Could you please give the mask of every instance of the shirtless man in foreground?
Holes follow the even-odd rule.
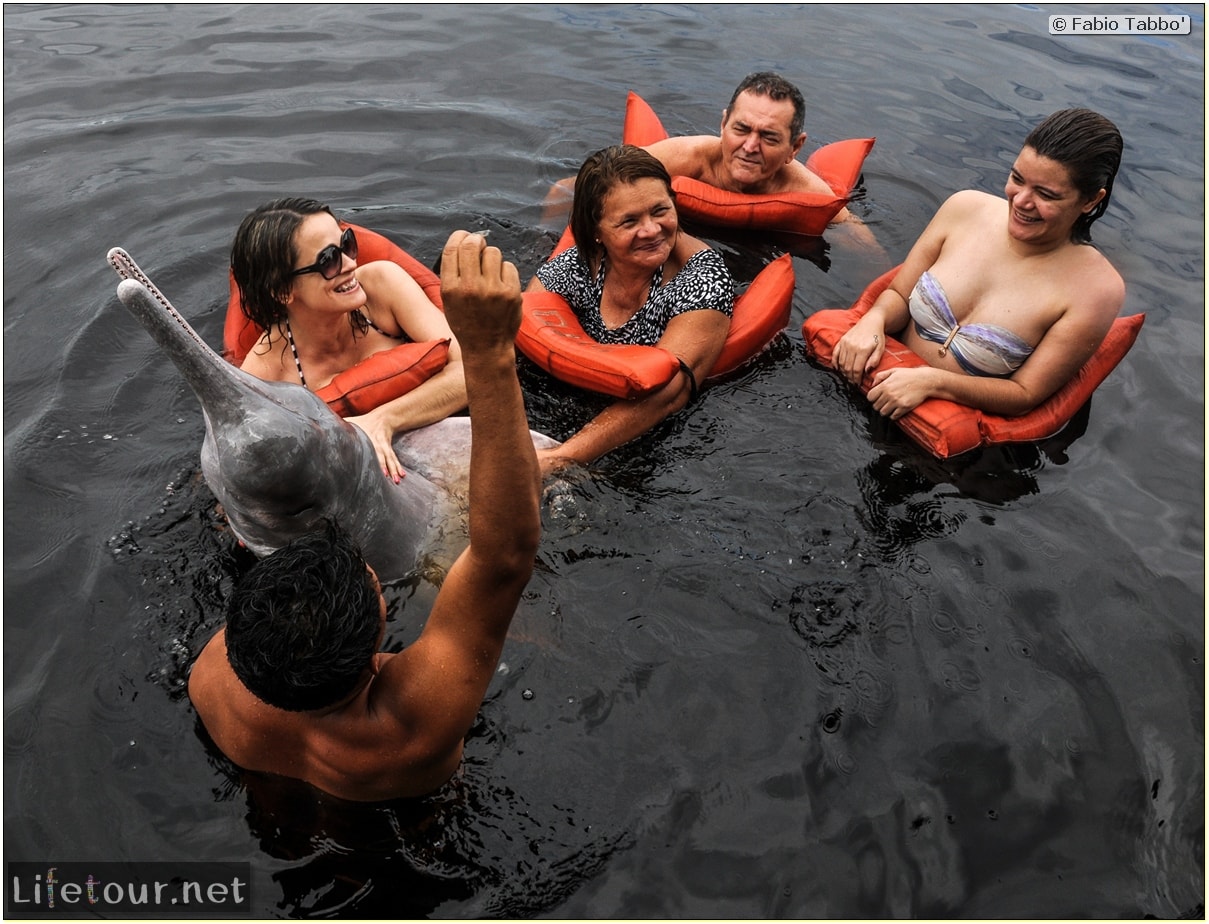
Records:
[[[192,667],[189,696],[215,744],[241,768],[299,778],[337,797],[360,802],[418,796],[436,790],[454,774],[461,759],[464,737],[471,726],[496,668],[519,597],[530,578],[540,535],[539,472],[516,371],[514,340],[520,321],[521,293],[517,269],[479,236],[457,230],[445,245],[441,267],[442,295],[449,324],[463,348],[472,433],[469,494],[469,545],[449,570],[419,639],[397,654],[378,652],[385,632],[386,607],[377,578],[349,538],[334,524],[302,538],[255,564],[233,594],[227,624],[207,644]]]

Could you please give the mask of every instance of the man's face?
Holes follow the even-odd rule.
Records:
[[[795,138],[790,132],[794,104],[788,99],[777,101],[767,96],[745,91],[739,95],[729,113],[725,113],[721,128],[722,156],[723,167],[737,190],[761,187],[797,155],[806,139],[804,132]]]

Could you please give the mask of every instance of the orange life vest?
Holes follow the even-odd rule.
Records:
[[[945,459],[985,445],[1042,440],[1059,432],[1069,421],[1134,344],[1146,315],[1138,314],[1117,318],[1095,353],[1069,382],[1032,410],[1015,417],[1002,416],[939,398],[928,398],[896,422],[910,437],[938,458]],[[872,281],[851,308],[819,310],[804,321],[803,334],[808,355],[831,368],[834,348],[841,337],[863,316],[892,281],[900,267],[895,267]],[[862,392],[867,393],[877,372],[901,366],[918,367],[928,363],[893,337],[887,336],[885,353],[879,365],[861,383]]]
[[[667,384],[680,370],[680,360],[670,352],[657,346],[598,343],[586,333],[566,300],[553,292],[525,292],[521,324],[516,341],[521,352],[550,374],[575,386],[621,398],[638,398]],[[792,259],[787,253],[765,266],[734,304],[733,316],[723,349],[709,375],[715,377],[734,371],[761,351],[788,324],[794,286]]]
[[[859,179],[864,160],[875,143],[874,137],[835,142],[819,148],[806,160],[806,166],[832,188],[832,194],[809,192],[758,194],[730,192],[688,177],[674,176],[672,180],[678,214],[689,219],[716,226],[765,231],[784,231],[814,236],[822,235],[830,222],[846,205]],[[669,137],[658,117],[647,103],[631,91],[627,98],[623,138],[626,143],[645,146]]]
[[[516,342],[521,352],[550,374],[575,386],[621,398],[636,399],[666,385],[680,370],[679,358],[657,346],[598,343],[587,335],[568,303],[555,293],[525,292],[521,325]],[[765,266],[745,291],[736,299],[729,329],[722,352],[708,376],[715,377],[734,371],[760,352],[788,324],[795,281],[791,255],[785,254]],[[657,116],[641,98],[632,92],[628,95],[622,141],[645,146],[668,136]],[[552,252],[552,258],[576,243],[568,226]],[[678,183],[686,178],[673,178],[678,213],[682,210]],[[859,175],[859,160],[852,181]],[[828,219],[844,205],[842,201]]]

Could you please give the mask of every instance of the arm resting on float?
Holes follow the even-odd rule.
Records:
[[[955,200],[963,194],[959,193],[946,200],[915,243],[892,281],[861,319],[837,342],[833,355],[833,367],[850,382],[856,385],[881,362],[886,347],[885,334],[894,335],[905,329],[910,321],[908,302],[911,292],[924,272],[935,264],[943,248],[945,240],[958,217],[966,212],[959,201],[954,209]]]
[[[1104,339],[1123,300],[1122,287],[1109,287],[1097,304],[1080,308],[1071,307],[1049,329],[1024,364],[1008,378],[1000,378],[969,375],[929,366],[886,370],[876,375],[867,397],[878,412],[896,420],[928,398],[941,398],[1002,416],[1015,417],[1029,412],[1072,379],[1094,353]]]
[[[464,409],[467,405],[466,386],[463,361],[456,341],[451,339],[448,359],[444,368],[409,392],[358,417],[348,417],[347,420],[365,429],[367,424],[378,422],[393,436],[398,433],[432,424]]]
[[[683,371],[663,387],[639,399],[618,401],[608,407],[560,446],[539,454],[544,474],[566,463],[588,464],[608,452],[641,435],[685,406],[713,367],[723,347],[730,321],[724,313],[710,308],[686,312],[673,318],[657,345],[678,357],[691,373],[693,381]]]

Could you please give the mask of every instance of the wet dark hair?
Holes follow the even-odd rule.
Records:
[[[336,523],[328,519],[322,527],[295,540],[254,565],[236,587],[229,604],[226,631],[227,657],[235,674],[250,692],[267,704],[289,711],[306,711],[331,705],[350,693],[371,662],[379,641],[381,601],[360,550],[352,538]]]
[[[728,119],[740,94],[749,91],[755,94],[769,97],[775,101],[788,99],[792,102],[794,111],[790,125],[790,140],[796,139],[803,132],[805,110],[804,99],[797,87],[779,75],[773,72],[757,72],[748,75],[740,83],[734,92],[725,110],[724,121]]]
[[[1102,115],[1087,109],[1076,108],[1054,112],[1028,134],[1024,143],[1038,154],[1062,164],[1070,172],[1071,181],[1085,200],[1091,198],[1102,188],[1106,194],[1089,213],[1080,216],[1072,228],[1071,239],[1077,243],[1091,243],[1090,227],[1108,208],[1114,181],[1121,163],[1123,144],[1122,136],[1114,123]]]
[[[327,205],[309,198],[283,198],[262,205],[245,217],[238,228],[232,247],[230,263],[233,276],[239,291],[241,308],[246,316],[261,328],[267,330],[287,317],[285,302],[293,282],[292,271],[299,257],[294,244],[294,235],[305,218],[322,212],[335,217]]]
[[[647,151],[632,145],[616,145],[596,151],[585,160],[576,177],[570,223],[580,254],[586,259],[599,258],[603,253],[603,247],[595,239],[603,208],[604,197],[616,186],[632,183],[645,178],[653,178],[662,181],[674,203],[674,194],[671,187],[671,177],[661,162]]]

